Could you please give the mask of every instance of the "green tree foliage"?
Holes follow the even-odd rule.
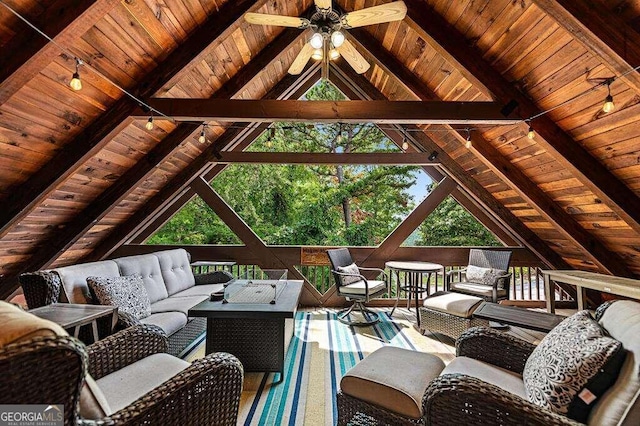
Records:
[[[302,165],[249,165],[233,164],[227,168],[210,183],[214,189],[266,243],[285,245],[378,245],[415,206],[408,190],[415,184],[418,171],[416,167],[392,166]],[[276,123],[250,146],[251,151],[348,153],[361,152],[397,152],[398,148],[375,126],[370,124],[334,124]],[[239,244],[238,238],[228,229],[201,199],[197,198],[189,203],[156,234],[148,242],[154,244]],[[441,206],[421,228],[429,238],[418,238],[428,244],[438,240],[443,245],[473,244],[477,241],[487,241],[485,229],[476,230],[471,222],[454,207]],[[331,84],[322,82],[310,90],[304,97],[309,100],[341,100],[345,97]],[[451,235],[459,233],[460,243]],[[463,219],[464,224],[455,222]]]
[[[424,246],[501,246],[500,242],[480,223],[451,197],[447,197],[427,218],[418,229],[418,238],[415,245]]]

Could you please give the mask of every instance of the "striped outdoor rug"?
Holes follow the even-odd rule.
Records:
[[[435,336],[422,336],[405,317],[402,309],[391,318],[385,310],[381,317],[381,321],[373,327],[349,327],[337,321],[334,310],[299,311],[296,316],[295,333],[286,355],[284,380],[280,383],[273,383],[278,380],[277,374],[246,373],[241,402],[238,425],[333,425],[337,416],[335,398],[340,380],[344,373],[370,353],[383,346],[388,345],[434,353],[447,362],[453,358],[454,350],[452,346],[443,343]],[[204,344],[200,343],[187,357],[188,361],[204,356]]]

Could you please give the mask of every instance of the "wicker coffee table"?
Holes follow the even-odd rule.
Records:
[[[285,287],[279,294],[274,304],[266,303],[224,303],[220,301],[204,301],[189,310],[189,317],[207,317],[206,353],[219,352],[227,352],[233,354],[241,361],[246,372],[278,372],[282,381],[285,354],[294,331],[294,320],[302,288],[304,282],[297,280],[288,280]]]

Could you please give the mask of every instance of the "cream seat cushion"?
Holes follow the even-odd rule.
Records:
[[[112,411],[109,415],[128,406],[135,401],[188,367],[190,363],[165,353],[159,353],[151,355],[97,380],[97,384],[102,391]]]
[[[525,388],[522,376],[518,374],[505,369],[472,358],[464,357],[457,357],[442,370],[441,375],[450,374],[461,374],[473,377],[494,385],[506,391],[521,397],[527,399]]]
[[[437,292],[425,299],[423,305],[426,308],[432,310],[449,314],[463,318],[470,318],[477,307],[483,300],[482,298],[464,294],[452,292]]]
[[[407,417],[418,419],[422,416],[422,398],[427,387],[432,379],[438,376],[444,367],[443,361],[435,355],[389,346],[385,346],[372,353],[346,373],[340,383],[341,390],[345,394]]]
[[[361,296],[366,296],[366,291],[365,282],[361,280],[350,284],[341,286],[340,289],[340,294],[347,295],[351,294]],[[384,281],[368,280],[368,290],[369,294],[373,294],[386,288],[386,284]]]

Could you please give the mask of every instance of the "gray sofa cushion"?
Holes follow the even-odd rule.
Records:
[[[72,303],[80,303],[84,304],[91,303],[91,296],[86,280],[88,276],[116,277],[121,275],[117,264],[110,259],[105,261],[101,261],[68,266],[54,269],[61,278],[63,290],[61,293],[61,301]]]
[[[95,381],[104,394],[112,413],[106,413],[111,414],[126,407],[130,404],[148,393],[188,367],[190,363],[168,354],[161,353],[151,355],[99,379]]]
[[[640,303],[633,301],[621,300],[614,303],[607,309],[599,320],[600,325],[606,329],[610,336],[620,341],[627,352],[626,358],[622,366],[617,380],[600,399],[590,413],[589,424],[606,426],[615,425],[627,426],[640,424]]]
[[[153,254],[140,255],[125,257],[114,259],[118,266],[120,271],[120,275],[130,275],[139,274],[141,275],[151,303],[167,298],[168,294],[162,275],[158,258]]]
[[[143,324],[156,325],[163,329],[164,332],[169,336],[183,328],[187,323],[187,316],[181,312],[174,311],[172,312],[152,313],[149,317],[144,318],[139,321]]]
[[[151,313],[149,298],[141,277],[138,273],[130,276],[112,277],[88,277],[87,280],[89,286],[97,300],[102,305],[110,305],[117,306],[118,310],[129,314],[138,319],[148,317]]]
[[[196,296],[182,297],[171,297],[156,302],[151,305],[151,313],[168,312],[181,312],[185,315],[188,315],[188,310],[202,301],[207,299],[209,295],[194,295]]]
[[[152,253],[158,258],[162,275],[168,294],[171,295],[194,286],[195,284],[195,279],[191,269],[189,255],[187,251],[183,249],[174,249]]]
[[[177,298],[195,296],[202,296],[209,297],[213,292],[217,292],[223,290],[224,286],[223,284],[208,284],[204,285],[197,285],[190,288],[174,294],[171,298]]]

